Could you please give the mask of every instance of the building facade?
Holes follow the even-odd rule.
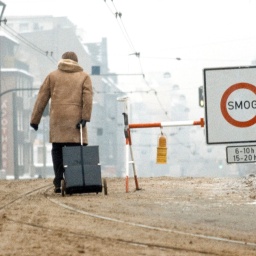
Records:
[[[107,40],[103,38],[101,42],[85,44],[77,33],[76,28],[66,17],[62,17],[43,16],[41,17],[7,17],[8,21],[6,25],[2,29],[7,36],[13,38],[13,46],[12,53],[1,47],[2,60],[10,64],[8,72],[3,67],[1,62],[2,71],[1,74],[2,91],[8,88],[31,88],[31,90],[24,91],[19,90],[11,95],[6,95],[2,96],[2,107],[6,108],[6,113],[11,112],[16,109],[17,117],[12,119],[10,114],[8,117],[8,129],[2,128],[2,139],[8,138],[8,146],[10,143],[9,156],[6,163],[8,166],[8,175],[13,175],[16,179],[23,175],[27,175],[33,177],[35,174],[43,176],[48,176],[53,175],[51,159],[51,146],[48,142],[49,129],[48,128],[49,118],[46,114],[42,119],[37,132],[30,129],[29,126],[30,117],[38,90],[48,73],[56,69],[59,60],[64,52],[69,51],[73,51],[77,53],[80,65],[84,68],[84,71],[91,75],[94,93],[93,109],[91,121],[88,125],[89,145],[99,145],[102,170],[107,176],[114,176],[119,175],[120,151],[117,147],[119,141],[123,138],[123,134],[118,133],[116,128],[117,124],[117,106],[116,93],[119,91],[116,86],[117,78],[114,74],[108,76],[107,49]],[[14,71],[14,59],[19,61],[21,67],[16,67],[16,75],[9,73]],[[21,160],[18,156],[24,154],[26,151],[26,156]],[[4,76],[10,74],[8,82]],[[2,38],[1,42],[7,46],[11,44],[5,43]],[[12,108],[5,102],[8,96],[8,101]],[[2,123],[6,124],[4,117],[2,117]],[[1,158],[5,157],[4,150]],[[15,141],[17,146],[12,146]],[[2,149],[6,149],[3,143]],[[97,71],[95,74],[95,67]],[[10,140],[14,142],[9,143]]]
[[[32,93],[33,77],[28,70],[28,65],[15,58],[15,51],[19,44],[16,40],[12,38],[7,34],[0,30],[1,57],[0,58],[1,65],[0,76],[0,86],[1,92],[0,96],[1,108],[1,134],[0,138],[1,142],[0,167],[1,171],[1,175],[12,175],[16,178],[26,172],[31,173],[33,168],[29,160],[32,156],[32,145],[29,130],[26,124],[30,110],[30,104],[29,104]]]

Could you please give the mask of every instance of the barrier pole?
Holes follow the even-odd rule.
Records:
[[[199,125],[202,127],[204,127],[204,119],[202,118],[201,117],[199,121],[190,121],[192,120],[184,121],[174,121],[166,122],[148,123],[141,123],[129,124],[129,128],[131,129],[140,128],[144,128],[165,127],[183,126]]]
[[[131,160],[133,161],[131,161],[133,168],[133,173],[134,177],[135,185],[136,190],[140,190],[137,177],[137,173],[135,165],[134,156],[133,157],[132,143],[131,138],[130,129],[128,130],[129,140],[130,150]]]
[[[126,172],[125,183],[126,192],[129,192],[129,140],[130,139],[126,138],[125,154],[125,168]]]
[[[125,182],[126,192],[129,192],[129,165],[132,164],[136,190],[140,190],[138,182],[137,175],[134,158],[133,155],[132,147],[131,136],[129,127],[128,112],[128,97],[120,97],[122,98],[117,98],[118,101],[124,102],[124,110],[123,114],[124,118],[124,133],[126,142],[125,151],[125,173],[126,177],[125,178]],[[129,160],[131,157],[131,161]],[[129,155],[130,152],[130,157]]]

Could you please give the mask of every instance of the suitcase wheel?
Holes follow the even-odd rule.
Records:
[[[103,185],[104,195],[107,195],[108,193],[107,181],[106,178],[103,178]]]
[[[61,182],[61,193],[64,198],[66,191],[66,183],[64,179],[62,179]]]

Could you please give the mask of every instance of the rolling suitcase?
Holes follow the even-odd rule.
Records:
[[[61,183],[61,187],[62,197],[66,194],[83,193],[97,193],[101,192],[104,187],[104,194],[107,195],[107,190],[106,179],[102,180],[101,175],[101,167],[99,161],[99,146],[82,146],[82,126],[80,126],[81,146],[63,147],[63,156],[64,174],[64,178]]]

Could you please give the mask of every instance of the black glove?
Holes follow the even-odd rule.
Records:
[[[82,119],[81,119],[79,123],[77,123],[76,128],[79,129],[80,129],[80,125],[81,123],[82,127],[85,127],[86,123],[86,120]]]
[[[36,132],[38,129],[38,124],[36,124],[30,123],[30,125]]]

